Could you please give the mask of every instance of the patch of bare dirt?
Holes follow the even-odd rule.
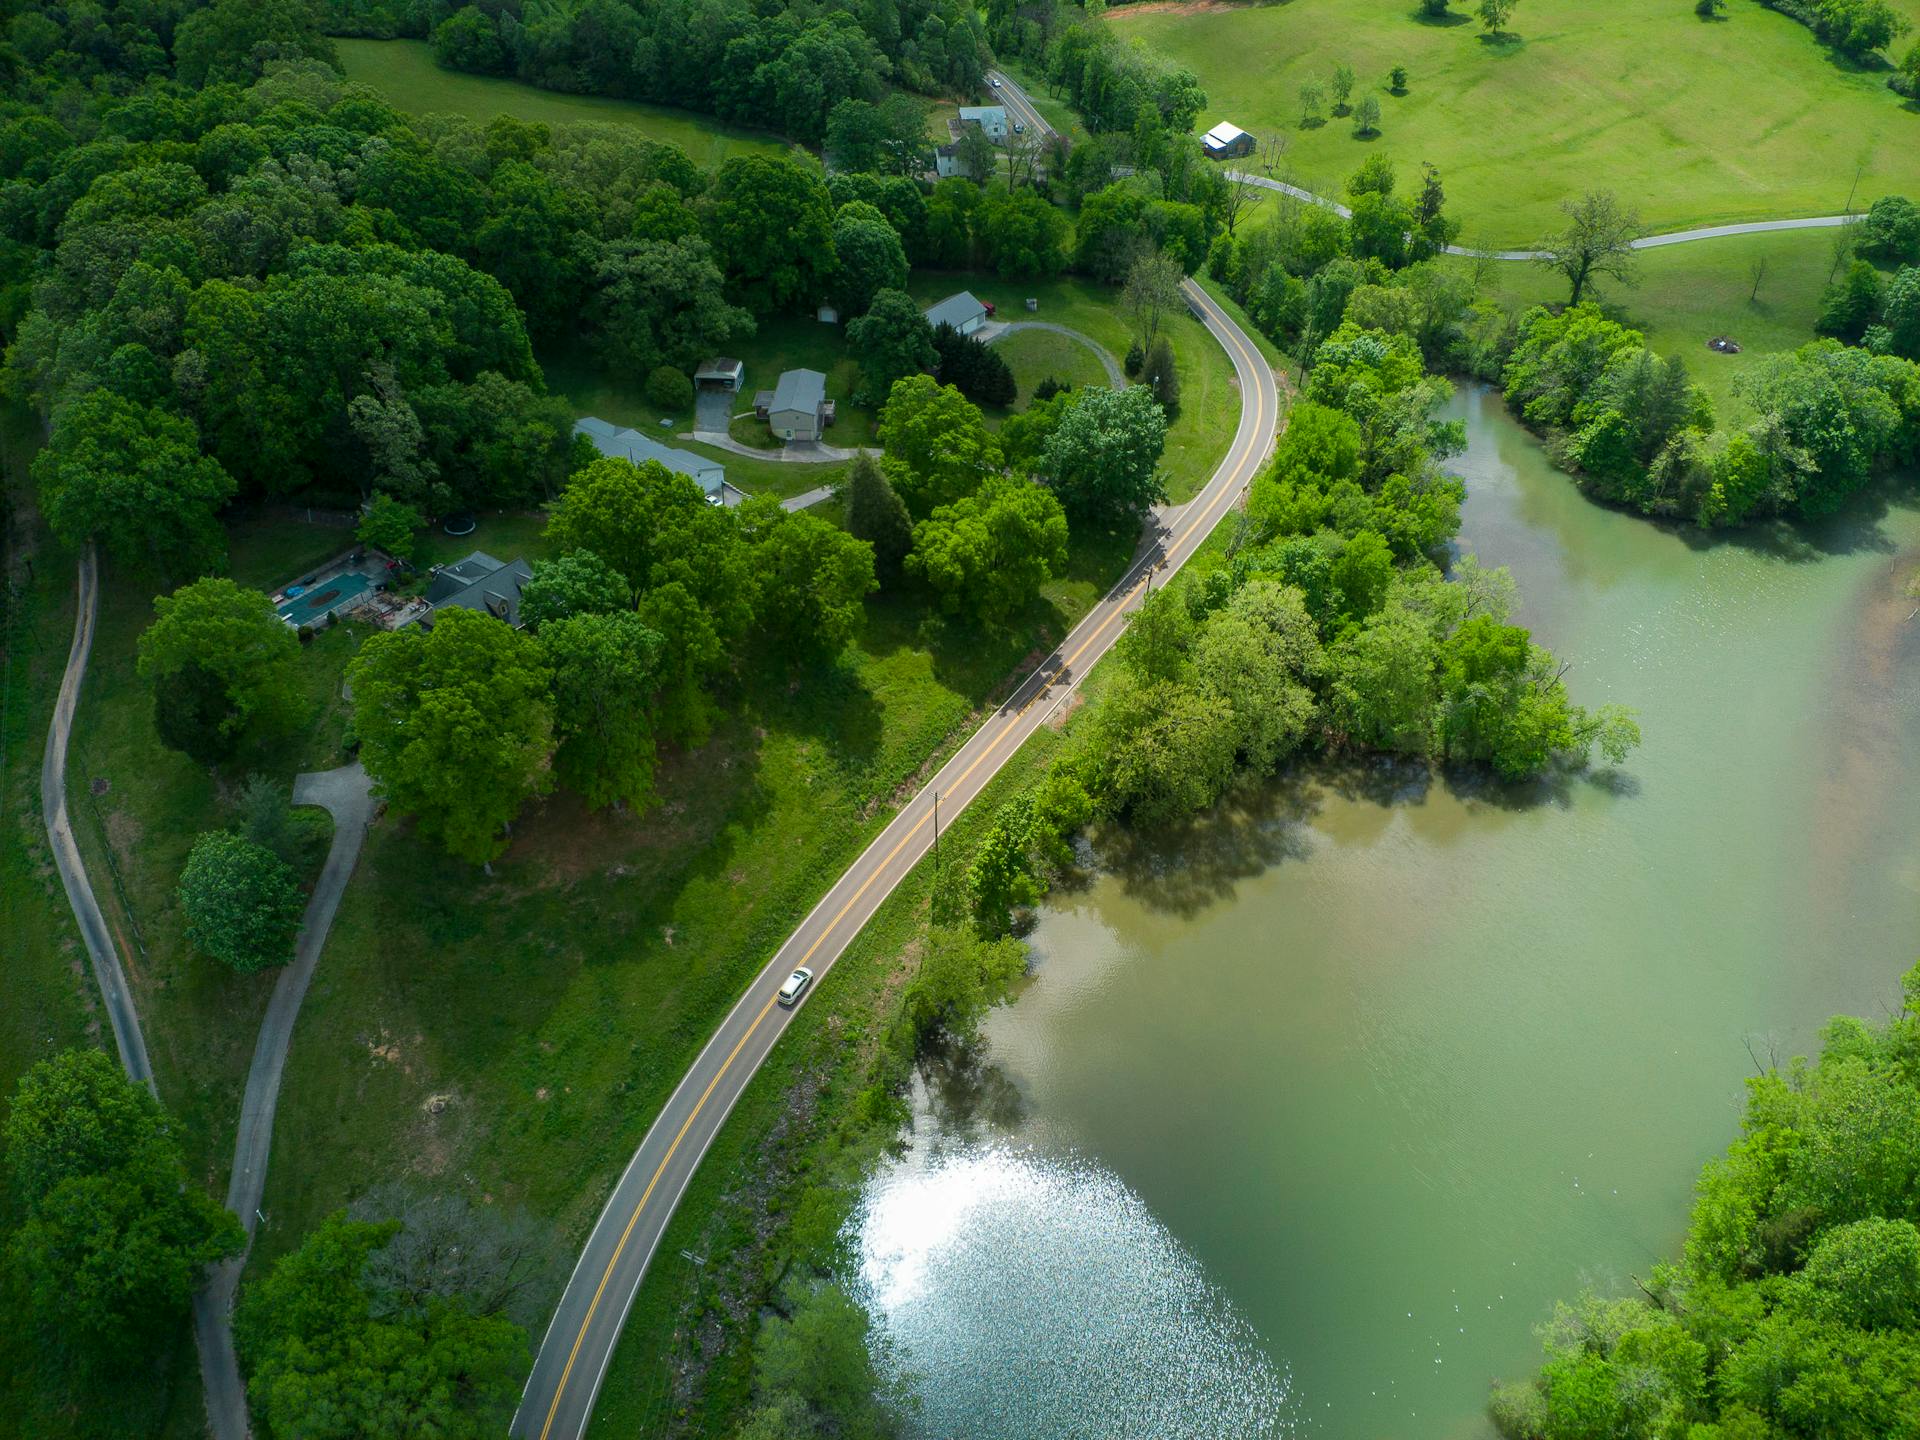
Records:
[[[1141,3],[1111,5],[1105,12],[1107,20],[1120,20],[1132,15],[1171,12],[1180,12],[1192,14],[1210,13],[1254,7],[1236,0],[1141,0]]]

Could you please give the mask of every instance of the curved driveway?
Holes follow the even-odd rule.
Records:
[[[1177,571],[1228,513],[1265,459],[1278,426],[1279,398],[1274,375],[1256,347],[1206,293],[1189,282],[1184,296],[1232,358],[1243,399],[1238,429],[1227,455],[1205,489],[1187,505],[1158,514],[1151,541],[1119,584],[894,818],[764,967],[696,1060],[654,1122],[600,1215],[547,1329],[511,1430],[532,1440],[577,1440],[583,1436],[627,1313],[677,1203],[729,1112],[794,1013],[775,1004],[776,986],[798,964],[815,970],[817,990],[850,940],[932,845],[935,796],[945,817],[968,805],[1115,640],[1154,568]]]
[[[1630,248],[1642,250],[1728,236],[1809,229],[1836,228],[1862,218],[1857,215],[1832,215],[1701,227],[1636,238]],[[1327,208],[1344,217],[1352,215],[1350,208],[1336,201],[1288,183],[1239,171],[1229,171],[1229,175],[1261,188],[1278,192]],[[1510,261],[1536,261],[1548,258],[1548,252],[1536,249],[1482,250],[1449,244],[1444,249],[1446,254]]]
[[[280,972],[264,1016],[244,1091],[226,1205],[242,1222],[250,1247],[263,1194],[278,1094],[296,1018],[374,813],[368,776],[358,761],[331,771],[300,774],[294,781],[293,803],[325,808],[334,820],[334,832],[323,868],[306,908],[292,963]],[[249,1433],[247,1405],[231,1336],[231,1308],[247,1255],[243,1254],[213,1267],[194,1301],[194,1322],[210,1426],[215,1440],[243,1440]]]
[[[992,344],[1007,335],[1024,331],[1042,331],[1057,334],[1073,340],[1090,350],[1100,362],[1107,375],[1112,388],[1126,388],[1121,366],[1105,348],[1084,333],[1054,322],[1017,320],[998,324],[987,338],[987,343]]]
[[[89,882],[71,827],[66,800],[66,761],[72,725],[93,642],[98,602],[98,563],[95,548],[90,542],[80,554],[77,566],[75,631],[50,726],[42,767],[41,796],[44,819],[56,867],[86,945],[123,1066],[128,1076],[157,1094],[139,1020],[115,943]]]

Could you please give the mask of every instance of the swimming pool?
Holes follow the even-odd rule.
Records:
[[[288,623],[296,626],[313,623],[328,613],[352,602],[373,588],[374,580],[359,571],[346,570],[306,587],[298,594],[285,599],[276,610]]]

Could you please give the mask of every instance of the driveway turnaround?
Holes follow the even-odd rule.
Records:
[[[360,763],[295,777],[293,803],[325,808],[334,820],[334,832],[326,860],[307,907],[292,963],[281,971],[262,1022],[244,1093],[226,1205],[241,1219],[250,1246],[259,1218],[278,1094],[295,1021],[374,812],[369,779]],[[231,1336],[231,1306],[245,1259],[245,1253],[210,1269],[207,1282],[194,1298],[194,1321],[210,1427],[215,1440],[244,1440],[249,1433],[247,1409]]]
[[[78,559],[75,631],[44,751],[41,784],[42,809],[53,857],[88,952],[123,1066],[128,1076],[157,1094],[136,1010],[113,938],[91,887],[71,827],[66,801],[66,761],[72,724],[90,655],[98,606],[98,566],[95,548],[89,543]]]
[[[730,1110],[794,1014],[774,1001],[779,984],[793,968],[805,963],[819,978],[807,994],[816,993],[850,940],[932,845],[935,795],[944,816],[956,815],[973,799],[1115,641],[1155,571],[1176,571],[1229,513],[1265,459],[1280,423],[1275,376],[1253,343],[1204,291],[1189,283],[1184,296],[1232,358],[1242,397],[1240,421],[1230,449],[1207,487],[1187,505],[1156,515],[1149,542],[1125,577],[896,816],[765,966],[701,1052],[654,1122],[601,1213],[546,1332],[511,1430],[527,1440],[577,1440],[584,1435],[626,1316],[679,1199]]]
[[[1046,321],[1015,320],[987,325],[979,333],[984,342],[992,343],[1006,335],[1024,331],[1045,331],[1061,335],[1077,342],[1091,351],[1100,362],[1113,388],[1126,388],[1120,363],[1105,348],[1088,336],[1066,326]]]

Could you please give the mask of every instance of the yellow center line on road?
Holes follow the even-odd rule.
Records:
[[[539,1438],[548,1440],[557,1412],[587,1334],[614,1271],[653,1192],[712,1094],[776,1003],[770,998],[724,1061],[681,1126],[640,1197],[611,1256],[571,1348]],[[802,955],[800,964],[805,964],[931,819],[930,814],[922,814],[840,908]],[[948,794],[960,788],[988,758],[995,754],[1035,703],[1053,687],[1043,686],[1008,722],[999,733],[948,787]],[[1120,617],[1151,574],[1151,566],[1145,575],[1123,594],[1102,621],[1063,662],[1062,673],[1067,675],[1083,653]],[[1185,544],[1215,514],[1223,500],[1231,501],[1240,488],[1230,482],[1168,548],[1170,552]],[[1255,400],[1256,430],[1265,417],[1264,395]],[[1248,358],[1243,347],[1241,353],[1255,368],[1262,362],[1257,352]],[[1263,454],[1251,457],[1256,468]]]

